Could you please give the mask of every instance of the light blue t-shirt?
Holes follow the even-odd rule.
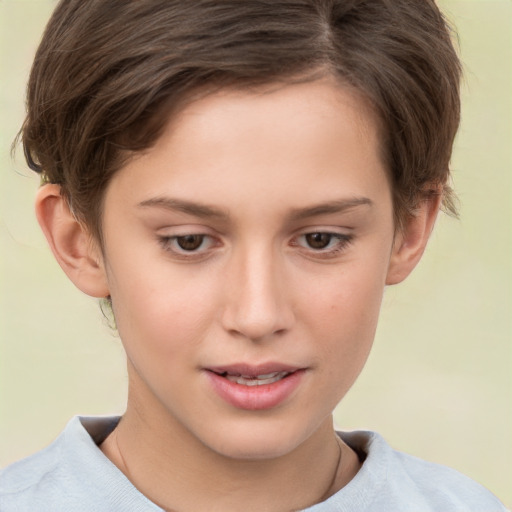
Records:
[[[62,434],[47,448],[4,469],[0,474],[0,512],[164,512],[159,508],[136,489],[125,476],[97,447],[117,425],[119,418],[75,418],[71,420]],[[505,512],[505,508],[494,495],[485,488],[454,470],[395,451],[378,434],[371,432],[340,433],[340,437],[365,459],[362,467],[355,477],[342,489],[325,501],[308,508],[306,512]]]

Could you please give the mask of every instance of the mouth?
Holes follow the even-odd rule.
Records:
[[[236,373],[231,373],[226,371],[222,372],[211,370],[214,373],[225,378],[231,382],[241,385],[248,386],[258,386],[272,384],[281,380],[289,376],[292,372],[287,371],[273,372],[255,375],[247,375]]]
[[[280,363],[271,363],[260,365],[238,364],[220,367],[209,367],[204,369],[209,377],[208,381],[217,395],[234,407],[247,410],[258,410],[271,409],[283,403],[296,392],[304,378],[306,368],[288,366]]]

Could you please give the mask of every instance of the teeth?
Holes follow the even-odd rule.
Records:
[[[232,382],[242,385],[251,386],[258,386],[267,384],[271,384],[280,380],[286,376],[289,373],[284,371],[282,372],[274,372],[266,374],[259,375],[254,377],[243,375],[234,375],[226,374],[225,378]]]
[[[271,373],[260,375],[257,376],[258,379],[268,379],[273,378],[281,373],[282,374],[287,372],[274,372],[272,373]]]

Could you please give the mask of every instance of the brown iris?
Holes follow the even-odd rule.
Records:
[[[308,246],[314,249],[324,249],[328,246],[332,239],[332,234],[328,233],[311,233],[304,236],[307,242]]]
[[[175,239],[177,243],[180,248],[186,251],[193,251],[198,249],[202,244],[204,239],[204,235],[186,235],[184,236],[180,236]]]

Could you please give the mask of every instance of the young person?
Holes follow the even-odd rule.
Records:
[[[28,89],[28,114],[21,133],[29,165],[44,178],[35,203],[38,219],[59,264],[77,287],[111,307],[128,359],[129,399],[123,418],[75,418],[49,448],[6,469],[0,476],[0,510],[170,510],[174,511],[231,510],[497,511],[505,509],[491,493],[455,471],[396,452],[375,432],[335,433],[331,413],[356,379],[372,345],[384,286],[404,281],[421,257],[441,204],[454,213],[448,165],[459,118],[459,65],[446,24],[433,1],[425,0],[320,1],[102,1],[64,0],[57,5],[36,55]]]

